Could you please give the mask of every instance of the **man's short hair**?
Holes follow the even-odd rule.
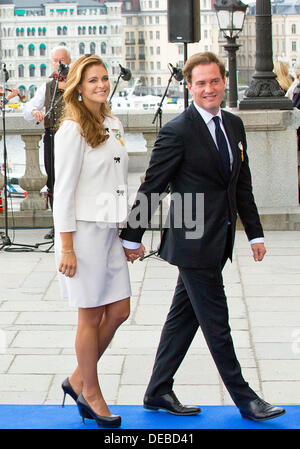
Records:
[[[52,48],[50,53],[51,57],[53,56],[54,52],[61,50],[62,50],[66,51],[67,57],[70,58],[71,58],[70,50],[65,46],[64,45],[60,45],[58,46],[57,46],[53,48]]]
[[[191,85],[192,77],[192,71],[196,66],[201,65],[207,65],[212,63],[216,63],[219,68],[222,79],[225,79],[226,73],[225,65],[218,57],[218,56],[211,52],[200,52],[202,53],[197,53],[188,58],[185,64],[182,72],[187,82]]]

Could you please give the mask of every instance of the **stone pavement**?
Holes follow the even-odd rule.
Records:
[[[237,232],[233,263],[228,263],[223,271],[230,312],[230,322],[236,349],[245,377],[253,388],[267,401],[278,404],[300,404],[300,233],[292,231],[276,232],[266,232],[266,245],[268,252],[263,262],[254,263],[244,232]],[[54,252],[44,252],[50,245],[40,246],[40,251],[26,252],[1,250],[0,259],[0,404],[57,404],[62,402],[61,382],[76,366],[74,347],[77,314],[75,309],[70,309],[67,302],[61,299],[54,261]],[[162,260],[153,257],[129,266],[133,292],[130,318],[121,326],[99,364],[99,379],[108,404],[140,404],[151,372],[162,325],[170,304],[177,277],[177,269]],[[208,405],[233,404],[224,388],[205,343],[200,329],[175,378],[175,391],[184,403]],[[24,244],[43,242],[44,229],[15,230],[14,242]],[[144,242],[147,249],[156,249],[160,233],[146,231]],[[9,230],[9,235],[13,241],[13,231]],[[73,402],[67,397],[67,403]]]

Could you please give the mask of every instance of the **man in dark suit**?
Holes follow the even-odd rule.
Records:
[[[185,355],[200,325],[208,346],[225,386],[244,418],[260,421],[282,415],[286,410],[271,405],[259,398],[244,379],[235,352],[228,320],[228,308],[222,280],[222,270],[228,258],[231,259],[238,213],[251,245],[255,261],[261,261],[266,251],[264,246],[263,231],[252,192],[251,178],[246,147],[246,136],[242,121],[239,117],[220,109],[225,89],[225,66],[212,52],[193,54],[186,63],[183,71],[193,102],[185,111],[161,128],[156,141],[144,182],[139,189],[127,226],[121,233],[126,257],[131,261],[143,255],[144,249],[140,244],[145,228],[134,223],[136,212],[144,197],[148,199],[146,212],[150,217],[153,212],[153,205],[150,200],[153,193],[163,193],[169,185],[171,197],[181,198],[181,210],[175,201],[171,201],[168,226],[164,231],[159,251],[160,257],[177,266],[179,270],[178,280],[171,307],[163,328],[152,374],[144,399],[144,407],[153,410],[163,409],[178,415],[191,415],[201,412],[199,407],[185,406],[180,403],[173,390],[173,377]],[[191,220],[186,220],[183,210],[191,213]],[[203,212],[203,228],[201,233],[201,222],[199,210]],[[178,214],[183,219],[178,227]],[[196,199],[203,194],[203,202]],[[141,209],[140,215],[146,213]]]

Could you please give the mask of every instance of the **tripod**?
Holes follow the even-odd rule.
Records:
[[[12,248],[6,248],[11,246],[22,247],[18,251],[33,251],[36,245],[32,245],[12,243],[10,238],[8,234],[8,219],[7,196],[7,158],[6,135],[5,108],[5,98],[4,94],[6,90],[6,82],[8,81],[9,77],[8,73],[6,69],[6,64],[5,64],[0,61],[0,72],[2,79],[3,98],[1,112],[2,110],[3,134],[3,153],[4,175],[4,198],[5,232],[1,235],[2,241],[2,245],[0,246],[0,250],[4,249],[6,251],[12,251]],[[2,64],[4,65],[2,69]]]

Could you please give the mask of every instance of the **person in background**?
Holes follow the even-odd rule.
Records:
[[[78,322],[75,345],[78,365],[73,374],[62,382],[63,395],[69,394],[77,403],[81,418],[95,419],[99,427],[118,427],[122,421],[120,416],[111,415],[100,388],[97,372],[97,363],[111,341],[116,330],[129,316],[131,289],[127,262],[118,233],[118,223],[125,220],[127,216],[127,198],[126,194],[128,161],[128,156],[123,140],[124,131],[120,120],[112,115],[107,101],[110,90],[110,84],[107,69],[102,59],[95,55],[85,55],[76,60],[69,71],[64,97],[65,103],[65,111],[62,123],[55,136],[55,165],[54,206],[53,211],[55,231],[55,249],[59,279],[63,296],[68,298],[70,305],[78,308]],[[135,256],[127,258],[131,261]]]
[[[47,111],[49,111],[59,71],[60,63],[68,66],[71,62],[70,52],[66,46],[56,46],[51,51],[51,64],[54,70],[50,76],[51,80],[42,84],[37,90],[33,98],[23,106],[23,111],[25,120],[34,120],[38,123],[44,121],[45,132],[43,141],[44,143],[44,164],[47,177],[47,198],[53,211],[53,189],[55,177],[53,155],[53,138],[58,127],[61,118],[64,105],[63,94],[65,89],[66,83],[65,77],[61,77],[58,82],[58,88],[55,95],[54,102],[53,112],[50,117]],[[54,227],[44,237],[48,239],[53,239],[54,235]]]
[[[280,86],[284,91],[286,93],[293,82],[293,78],[292,77],[289,73],[289,68],[287,64],[282,61],[276,61],[274,64],[274,72],[277,76],[277,80]]]
[[[295,87],[299,84],[300,80],[300,65],[298,62],[293,68],[294,80],[292,84],[290,86],[287,92],[286,91],[286,96],[292,100],[293,100],[293,95]]]

